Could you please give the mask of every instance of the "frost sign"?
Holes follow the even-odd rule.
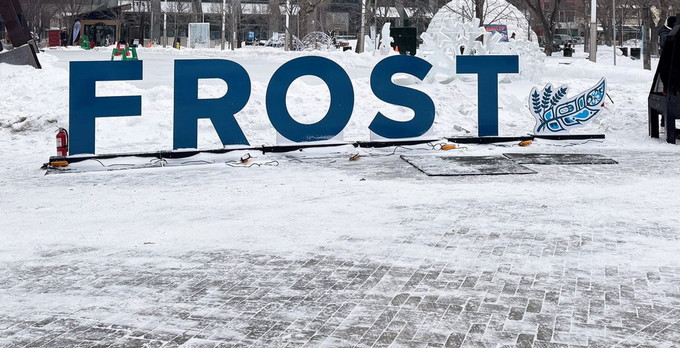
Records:
[[[305,142],[329,140],[340,134],[349,122],[354,105],[355,92],[351,81],[345,70],[332,60],[316,56],[304,56],[286,62],[271,76],[266,93],[266,111],[271,123],[279,134],[294,142]],[[244,68],[236,62],[224,59],[175,60],[174,83],[173,149],[197,148],[197,124],[199,119],[210,119],[223,145],[250,145],[234,116],[246,106],[251,94],[250,77]],[[70,62],[69,100],[70,154],[93,154],[95,149],[95,119],[99,117],[141,116],[141,96],[96,97],[96,81],[142,80],[143,61]],[[389,139],[402,139],[422,136],[433,126],[435,115],[435,104],[425,92],[395,84],[391,78],[396,74],[408,74],[422,80],[432,68],[431,64],[420,58],[407,55],[398,55],[382,59],[373,69],[370,76],[370,87],[373,94],[382,101],[411,109],[414,113],[413,119],[399,122],[377,111],[368,128],[378,136]],[[502,73],[518,73],[519,62],[518,56],[457,56],[457,73],[477,74],[479,102],[478,119],[480,136],[498,136],[498,75]],[[330,106],[326,115],[316,123],[304,124],[296,121],[290,114],[286,105],[286,93],[295,79],[307,75],[319,77],[327,86],[331,97]],[[198,81],[202,79],[221,79],[228,85],[227,94],[217,99],[198,99]]]
[[[600,111],[603,106],[603,100],[606,93],[606,79],[602,78],[597,85],[578,95],[571,98],[565,99],[568,91],[568,86],[564,85],[554,90],[552,84],[547,84],[540,93],[535,87],[531,90],[529,101],[529,109],[536,120],[536,124],[534,130],[534,134],[546,134],[567,133],[571,128],[582,125],[593,118]]]

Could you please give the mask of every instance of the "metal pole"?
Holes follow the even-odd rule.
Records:
[[[225,50],[225,43],[226,17],[226,0],[223,0],[222,5],[222,17],[221,36],[221,50]]]
[[[596,62],[597,42],[597,32],[596,9],[596,0],[591,0],[591,10],[590,33],[589,59],[592,62]]]
[[[166,48],[167,42],[167,0],[165,0],[165,3],[166,7],[163,11],[163,48]]]
[[[285,45],[285,50],[288,51],[291,49],[291,41],[290,20],[290,14],[291,10],[290,5],[290,0],[286,0],[286,7],[285,28],[285,40],[284,47]]]
[[[358,43],[358,53],[360,53],[364,52],[365,22],[365,18],[366,0],[362,0],[361,3],[361,18],[360,37]]]
[[[237,43],[236,40],[237,40],[236,23],[236,0],[232,0],[231,2],[232,6],[232,36],[231,45],[230,43],[231,50],[234,50]]]
[[[168,14],[164,13],[163,26],[163,48],[166,48],[167,40],[167,15]]]
[[[616,0],[612,0],[613,7],[612,8],[612,20],[613,40],[613,44],[612,42],[614,52],[613,59],[614,64],[616,67],[616,55],[617,51],[616,44],[616,17],[615,12],[616,4]]]
[[[641,56],[640,58],[644,57],[645,47],[646,29],[644,25],[642,26],[641,27],[642,31],[641,36]]]

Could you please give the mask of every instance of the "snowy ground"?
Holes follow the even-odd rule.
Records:
[[[55,128],[68,125],[68,60],[108,60],[110,51],[52,50],[40,55],[43,71],[0,64],[0,77],[7,91],[0,100],[0,153],[6,164],[0,170],[0,210],[2,214],[0,257],[0,346],[8,346],[276,346],[499,346],[510,345],[542,347],[677,346],[680,342],[680,217],[676,212],[680,166],[680,148],[647,136],[646,100],[653,73],[642,69],[642,63],[620,57],[615,67],[609,50],[603,47],[595,65],[578,54],[574,58],[550,57],[545,62],[540,83],[518,78],[500,85],[500,135],[523,135],[532,131],[533,121],[525,105],[532,86],[569,84],[574,94],[594,85],[602,76],[607,76],[611,100],[600,116],[579,133],[606,133],[605,141],[554,142],[540,140],[525,148],[516,144],[470,145],[446,152],[425,146],[367,150],[349,146],[280,154],[250,153],[261,166],[241,167],[229,165],[244,153],[227,154],[223,162],[203,165],[49,175],[38,168],[55,152]],[[169,150],[172,144],[173,59],[223,57],[244,65],[254,83],[250,102],[237,118],[252,145],[276,144],[276,136],[264,112],[265,85],[277,66],[299,54],[256,48],[225,52],[140,48],[145,81],[101,84],[100,95],[142,94],[144,116],[97,121],[97,153]],[[399,155],[445,156],[527,153],[597,153],[618,161],[616,165],[527,166],[537,174],[490,176],[429,177],[400,159]],[[433,133],[436,137],[476,135],[476,83],[457,81],[448,85],[418,85],[436,102],[437,114]],[[410,116],[406,109],[386,105],[368,93],[368,75],[379,58],[349,53],[324,53],[348,71],[355,87],[356,106],[344,140],[369,140],[368,125],[377,110]],[[318,119],[328,105],[328,91],[316,80],[298,81],[288,97],[292,113],[303,121]],[[199,148],[220,147],[210,123],[199,124]],[[220,96],[226,87],[212,80],[200,89],[204,96]],[[357,161],[347,160],[355,152],[364,155]]]

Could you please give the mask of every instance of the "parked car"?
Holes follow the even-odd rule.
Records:
[[[584,44],[585,40],[584,37],[573,37],[573,43],[576,44]]]
[[[564,44],[569,43],[573,44],[573,40],[571,36],[564,34],[555,34],[553,38],[553,43],[563,46]]]

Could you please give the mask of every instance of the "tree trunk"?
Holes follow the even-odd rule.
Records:
[[[145,29],[144,31],[145,25],[145,13],[143,12],[142,11],[140,16],[139,33],[139,37],[140,41],[139,43],[143,48],[144,42],[144,35]]]
[[[268,18],[268,37],[271,38],[274,32],[279,32],[281,14],[279,6],[279,0],[269,0],[269,10],[270,12]]]
[[[484,24],[484,8],[485,0],[475,0],[475,18],[479,18],[480,20],[480,24]]]
[[[553,0],[552,7],[544,10],[541,6],[541,0],[524,0],[525,3],[533,13],[535,17],[541,25],[543,30],[544,48],[544,52],[547,56],[551,56],[553,52],[553,47],[552,47],[555,29],[555,22],[559,7],[560,7],[561,0]]]
[[[644,47],[643,66],[645,70],[651,70],[651,47],[652,49],[650,30],[653,25],[653,21],[651,16],[651,10],[647,6],[644,10],[643,16],[644,36]]]
[[[162,19],[161,12],[161,5],[160,0],[151,0],[151,10],[153,18],[152,23],[153,21],[153,26],[151,29],[151,39],[160,41],[161,35],[161,23]]]
[[[202,22],[203,17],[202,4],[202,0],[192,0],[192,13],[194,14],[193,18],[194,22],[199,23],[197,22]]]
[[[544,52],[547,56],[551,56],[553,52],[553,50],[554,28],[545,28],[544,26],[544,36],[543,34],[544,42]]]

